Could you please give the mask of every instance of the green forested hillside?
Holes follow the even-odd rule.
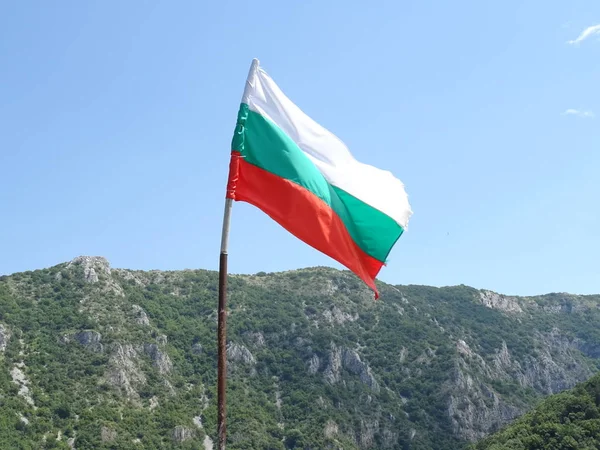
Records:
[[[557,393],[591,377],[597,370],[600,354],[598,297],[557,294],[531,298],[510,297],[462,286],[442,288],[380,285],[381,299],[375,302],[371,292],[351,274],[324,267],[272,274],[232,275],[229,282],[229,336],[228,433],[230,449],[458,449],[499,429],[550,394]],[[159,448],[211,448],[216,426],[216,314],[217,274],[209,271],[145,272],[111,268],[104,258],[82,257],[52,268],[0,277],[0,448],[154,449]]]
[[[554,395],[546,399],[532,411],[522,417],[505,429],[473,446],[472,450],[594,450],[600,448],[600,375],[596,375],[589,381],[581,384],[569,391]]]

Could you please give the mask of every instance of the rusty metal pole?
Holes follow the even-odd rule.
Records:
[[[226,323],[227,315],[226,311],[227,289],[227,275],[228,239],[232,204],[233,200],[227,197],[225,205],[219,266],[219,283],[218,306],[218,409],[218,450],[225,450],[226,442],[226,381],[227,371],[226,338]]]
[[[217,390],[218,412],[218,450],[225,450],[226,444],[226,380],[227,372],[226,325],[227,315],[226,311],[227,295],[227,273],[228,243],[232,205],[235,197],[235,186],[237,181],[240,153],[241,149],[234,149],[230,162],[230,166],[223,222],[219,268],[218,316],[218,383]],[[249,95],[259,63],[258,59],[253,59],[246,81],[241,103],[249,103]]]

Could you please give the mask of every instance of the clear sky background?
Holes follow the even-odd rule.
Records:
[[[344,141],[359,160],[391,171],[405,183],[414,213],[408,229],[394,249],[379,279],[397,284],[468,285],[517,295],[551,292],[600,293],[600,33],[595,27],[573,44],[586,28],[600,24],[600,4],[597,0],[484,2],[479,0],[301,1],[84,1],[0,1],[0,274],[48,267],[84,254],[106,256],[114,267],[141,269],[217,268],[221,223],[231,138],[245,79],[252,57],[256,57],[294,103]],[[234,205],[229,268],[236,274],[338,264],[292,237],[257,209],[245,204]]]

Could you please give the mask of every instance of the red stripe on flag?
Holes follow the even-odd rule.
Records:
[[[341,219],[325,202],[303,187],[246,162],[238,152],[233,152],[230,168],[227,196],[237,201],[244,201],[259,208],[284,228],[299,239],[342,264],[354,273],[375,291],[375,298],[379,297],[375,283],[375,279],[381,268],[383,263],[366,254],[352,239]]]
[[[239,164],[242,157],[239,151],[232,151],[231,155],[228,180],[226,193],[226,197],[235,200],[236,198],[236,188],[239,176]]]

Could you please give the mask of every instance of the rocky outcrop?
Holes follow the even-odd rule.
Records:
[[[328,420],[326,424],[324,429],[324,433],[325,437],[329,439],[333,438],[339,433],[339,429],[337,423],[332,420]]]
[[[505,341],[502,341],[501,347],[497,354],[494,357],[494,361],[496,368],[499,373],[503,372],[505,373],[514,367],[516,363],[513,362],[511,357],[507,346]]]
[[[360,357],[356,351],[347,349],[344,349],[342,359],[343,366],[350,372],[356,375],[358,375],[361,381],[368,386],[375,392],[379,392],[379,385],[373,376],[370,368],[368,365],[361,361]]]
[[[98,273],[104,274],[108,276],[111,274],[111,271],[109,263],[105,258],[95,256],[79,256],[68,263],[67,268],[70,268],[77,265],[81,266],[83,268],[85,281],[89,283],[97,283],[99,279]]]
[[[408,354],[408,350],[404,347],[403,346],[400,350],[398,357],[399,362],[401,363],[405,362],[406,358]]]
[[[105,443],[107,443],[115,441],[117,437],[117,433],[114,429],[103,426],[101,429],[101,441]]]
[[[358,314],[351,315],[350,313],[344,312],[337,306],[333,306],[330,310],[326,310],[323,312],[323,316],[328,323],[332,324],[336,324],[340,325],[346,322],[353,322],[359,319]]]
[[[355,444],[359,449],[394,449],[399,448],[399,434],[394,426],[382,419],[378,413],[373,416],[361,418],[358,426],[347,435]],[[335,422],[329,421],[326,426],[325,433],[327,437],[331,436],[333,438],[337,435],[345,435],[338,428]],[[415,433],[408,437],[412,440],[417,431],[411,430]],[[335,430],[335,434],[330,432]],[[391,417],[392,421],[395,418]]]
[[[593,373],[589,367],[577,358],[572,349],[567,350],[561,353],[552,348],[545,348],[540,350],[536,358],[531,357],[527,358],[524,364],[524,373],[518,377],[520,383],[548,395],[562,391],[571,388],[576,384],[589,378]]]
[[[144,287],[146,284],[131,271],[130,270],[118,269],[113,270],[119,275],[126,281],[129,281],[138,286]]]
[[[320,363],[320,359],[316,354],[311,357],[311,358],[308,365],[308,372],[312,375],[316,374],[320,368],[321,362]]]
[[[483,290],[479,294],[479,299],[483,305],[489,308],[501,310],[505,312],[514,313],[519,313],[523,312],[522,308],[521,308],[516,299],[517,298],[501,295],[491,291]]]
[[[102,353],[104,348],[101,342],[102,337],[100,333],[90,330],[85,330],[87,331],[82,331],[68,335],[65,335],[63,339],[66,342],[73,340],[77,342],[84,347],[93,352]]]
[[[331,349],[329,353],[329,361],[327,366],[324,372],[324,377],[326,381],[330,384],[334,384],[340,381],[341,377],[342,357],[342,349],[334,344],[331,344]]]
[[[30,388],[29,390],[30,381],[25,374],[23,370],[25,366],[23,362],[19,362],[11,369],[10,373],[13,383],[17,385],[19,389],[17,394],[24,398],[27,403],[35,407],[35,404],[31,395]]]
[[[178,443],[182,443],[191,439],[195,438],[195,432],[193,429],[182,426],[176,426],[173,431],[172,436],[173,440]]]
[[[232,362],[236,363],[235,362],[254,365],[256,364],[256,360],[252,353],[244,346],[240,344],[234,343],[229,343],[227,346],[227,359]]]
[[[574,385],[591,377],[593,373],[589,366],[582,360],[580,351],[581,341],[564,336],[557,328],[546,334],[537,333],[536,356],[528,355],[520,362],[513,359],[510,354],[509,350],[504,342],[495,357],[491,377],[497,379],[516,380],[521,386],[531,388],[548,395],[573,387]]]
[[[150,322],[148,317],[145,311],[138,305],[133,304],[135,305],[132,305],[133,315],[134,313],[135,322],[139,325],[145,326],[149,326]]]
[[[118,390],[121,394],[130,398],[134,398],[139,397],[135,388],[146,383],[146,378],[144,374],[138,366],[138,354],[132,345],[128,344],[116,344],[109,359],[109,368],[105,376],[107,382]]]
[[[241,344],[231,342],[227,344],[226,352],[228,364],[227,369],[228,373],[232,374],[236,371],[241,371],[245,372],[250,376],[255,376],[257,373],[256,366],[257,362],[255,357],[247,347]]]
[[[72,269],[77,267],[81,267],[83,271],[83,278],[87,283],[100,285],[100,289],[106,293],[123,297],[125,296],[123,289],[112,277],[112,271],[109,263],[106,258],[97,256],[80,256],[75,258],[66,265],[66,270]],[[63,278],[62,270],[55,275],[55,279],[60,280]]]
[[[473,356],[473,352],[466,342],[464,340],[460,339],[457,342],[456,347],[459,354],[469,357]]]
[[[10,335],[8,328],[4,325],[0,323],[0,352],[4,352],[5,351],[9,341]]]
[[[152,410],[156,409],[160,404],[158,399],[156,396],[152,396],[149,401],[149,409]]]
[[[205,435],[203,442],[203,444],[204,450],[213,450],[214,448],[214,444],[211,438],[207,435]]]
[[[202,442],[204,450],[213,450],[214,446],[214,444],[211,438],[206,433]],[[203,426],[201,416],[194,416],[192,420],[195,425],[200,429],[203,430]]]
[[[208,434],[205,434],[202,444],[203,444],[204,450],[213,450],[214,444],[212,440]],[[200,398],[201,407],[203,412],[209,405],[209,400],[204,391]],[[198,429],[203,430],[203,426],[201,414],[192,418],[192,422],[195,424]]]
[[[200,429],[203,429],[202,419],[201,416],[196,416],[192,418],[193,423]]]
[[[473,378],[470,372],[470,367],[460,358],[456,363],[451,390],[448,402],[448,414],[455,434],[466,440],[473,441],[479,439],[496,430],[522,413],[523,411],[516,407],[508,404],[501,399],[494,390],[485,384]]]
[[[578,342],[561,334],[557,328],[550,333],[537,335],[536,356],[525,356],[520,362],[513,358],[505,341],[488,362],[478,354],[463,340],[458,340],[456,346],[458,356],[449,389],[448,412],[455,434],[465,439],[473,441],[481,438],[505,425],[524,411],[518,404],[518,399],[512,399],[511,404],[493,388],[491,383],[495,380],[506,383],[516,383],[522,386],[544,394],[550,394],[563,391],[592,376],[592,371],[583,361],[578,353]]]
[[[360,380],[375,392],[379,392],[380,388],[378,383],[374,377],[369,366],[363,362],[356,351],[343,347],[339,347],[332,343],[329,355],[329,362],[324,372],[324,378],[330,384],[338,383],[341,379],[341,371],[342,367],[352,374],[358,375]],[[315,374],[318,369],[313,361],[316,355],[314,355],[309,364],[309,373],[312,367]]]
[[[533,297],[529,298],[532,307],[539,308],[546,313],[557,314],[571,314],[584,313],[592,307],[598,307],[589,304],[585,299],[585,297],[566,293],[553,293],[537,297]]]
[[[144,344],[143,350],[152,360],[154,365],[163,376],[171,372],[172,368],[172,363],[169,357],[166,353],[162,352],[156,344]]]
[[[366,449],[373,448],[375,441],[375,436],[379,429],[379,420],[369,420],[361,419],[360,424],[360,431],[358,434],[357,439],[358,443],[361,448]]]

